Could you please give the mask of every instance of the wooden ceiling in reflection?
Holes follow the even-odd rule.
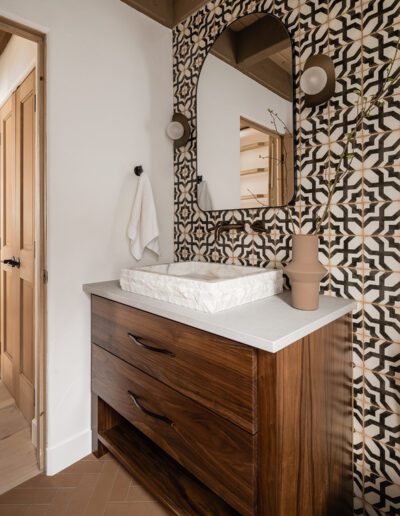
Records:
[[[0,55],[2,54],[6,47],[8,43],[11,38],[11,34],[7,32],[0,30]]]
[[[212,53],[264,86],[287,100],[292,100],[292,52],[290,39],[284,27],[277,18],[266,14],[258,13],[246,16],[232,23],[220,36],[213,46]]]
[[[287,100],[292,101],[292,52],[289,37],[283,25],[274,17],[266,14],[255,13],[237,20],[226,29],[213,46],[212,53],[264,86]],[[166,26],[171,28],[205,4],[205,0],[121,0],[124,2]]]

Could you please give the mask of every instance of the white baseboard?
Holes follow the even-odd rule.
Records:
[[[83,458],[91,453],[92,449],[92,434],[91,430],[87,430],[53,447],[48,447],[46,450],[46,474],[50,476],[54,475]]]
[[[32,421],[31,431],[31,435],[32,443],[35,448],[37,448],[37,421],[35,417]]]

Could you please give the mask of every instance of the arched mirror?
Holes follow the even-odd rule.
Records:
[[[237,20],[228,26],[215,42],[205,61],[200,75],[197,94],[197,112],[198,202],[201,209],[206,211],[254,208],[266,206],[274,207],[287,205],[293,199],[295,182],[294,171],[293,68],[291,39],[285,27],[277,17],[262,13],[253,13]]]

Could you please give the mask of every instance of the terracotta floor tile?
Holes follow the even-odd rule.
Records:
[[[100,460],[96,458],[94,454],[90,454],[88,455],[82,459],[81,458],[81,462],[90,461],[95,461]],[[106,454],[107,456],[110,454]]]
[[[63,474],[81,474],[96,473],[100,473],[104,467],[105,461],[91,461],[83,460],[85,461],[80,461],[63,470]]]
[[[66,510],[65,515],[68,516],[82,516],[84,513],[89,503],[92,494],[94,490],[99,479],[99,475],[85,475],[82,480],[79,486],[72,492],[70,502]]]
[[[44,488],[48,487],[57,488],[70,488],[77,487],[80,483],[84,474],[65,474],[62,472],[57,475],[51,476],[39,475],[29,480],[21,485],[17,487],[17,489],[22,488]]]
[[[126,499],[126,501],[132,502],[136,502],[153,501],[153,498],[145,489],[138,485],[134,486],[129,487],[128,493]]]
[[[108,503],[106,506],[102,516],[168,516],[169,513],[165,510],[156,502],[134,502],[130,503],[126,502],[127,503]]]
[[[109,499],[117,474],[118,468],[117,463],[113,461],[109,461],[105,463],[85,511],[85,516],[99,516],[102,512],[106,503]]]
[[[70,504],[72,494],[76,490],[73,488],[63,488],[57,490],[54,498],[51,504],[46,507],[46,511],[43,514],[43,516],[65,516],[66,513]]]
[[[25,489],[20,489],[16,488],[4,494],[0,497],[0,515],[1,513],[1,505],[9,505],[13,504],[18,505],[26,505],[47,504],[51,503],[55,495],[55,490],[50,488],[33,489],[29,488]]]
[[[26,516],[26,514],[27,506],[4,505],[1,505],[0,510],[0,512],[1,516]]]
[[[0,506],[0,515],[3,516],[48,516],[47,511],[49,506],[45,505],[34,505],[36,506],[22,505],[19,506],[15,505],[11,505],[7,506]]]
[[[102,461],[100,462],[108,461],[112,461],[114,460],[111,454],[107,453],[106,454],[101,457],[102,458],[97,458],[94,454],[90,454],[81,460],[82,461],[97,461],[95,462]]]
[[[154,499],[149,493],[138,484],[120,464],[107,454],[104,458],[99,460],[91,456],[86,457],[78,463],[51,477],[40,475],[9,491],[0,497],[0,516],[141,516],[164,516],[168,514]]]
[[[118,470],[110,493],[109,502],[118,502],[125,501],[127,496],[129,487],[132,485],[132,478],[126,470],[122,466],[118,465]]]

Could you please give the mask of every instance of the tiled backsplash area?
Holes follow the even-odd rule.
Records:
[[[327,105],[311,109],[304,107],[301,93],[297,89],[297,171],[298,185],[296,205],[291,208],[295,224],[305,232],[311,232],[316,214],[325,200],[324,176],[333,169],[344,146],[343,140],[354,122],[357,87],[367,96],[376,92],[385,76],[400,34],[400,0],[264,0],[213,0],[174,29],[174,71],[175,109],[188,116],[192,129],[192,138],[187,146],[178,150],[175,159],[175,247],[177,260],[199,260],[281,267],[290,260],[292,230],[287,211],[278,209],[244,210],[206,213],[199,210],[196,201],[196,86],[201,66],[214,39],[233,20],[248,13],[260,11],[276,14],[286,25],[294,43],[295,63],[297,73],[307,57],[316,53],[327,53],[334,60],[337,76],[336,93]],[[358,301],[359,309],[354,318],[354,386],[355,514],[400,514],[400,191],[400,90],[398,81],[392,85],[390,95],[359,132],[351,172],[342,183],[334,198],[334,206],[320,239],[320,258],[329,271],[322,285],[326,294],[352,298]],[[216,242],[213,230],[218,222],[229,222],[233,219],[247,223],[248,232],[225,234]],[[248,224],[261,219],[266,225],[265,235],[253,234]],[[392,69],[400,69],[400,51]]]

